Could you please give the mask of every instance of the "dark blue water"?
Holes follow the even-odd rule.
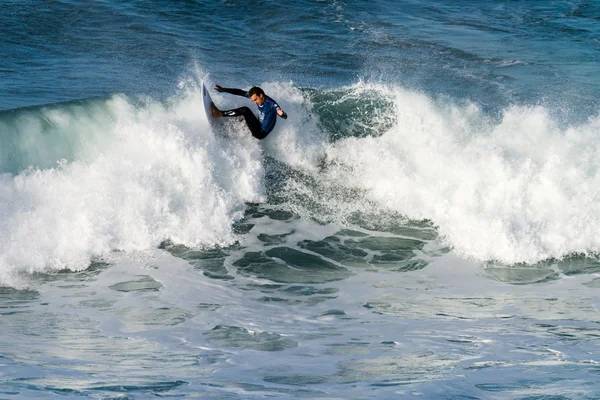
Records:
[[[144,93],[159,97],[169,96],[175,91],[178,79],[198,65],[216,81],[242,86],[265,81],[292,81],[300,87],[336,87],[351,84],[359,79],[403,85],[420,90],[474,100],[495,109],[510,103],[544,103],[579,116],[595,114],[597,108],[600,37],[598,22],[599,6],[593,2],[573,1],[542,3],[534,1],[505,2],[415,1],[301,1],[283,5],[277,2],[197,1],[172,2],[164,1],[101,2],[83,3],[70,1],[44,2],[4,2],[2,14],[2,97],[0,108],[5,109],[118,93]]]
[[[600,161],[600,4],[588,1],[298,1],[287,4],[275,1],[22,1],[0,2],[0,398],[273,398],[592,399],[600,397],[598,342],[600,335]],[[200,82],[247,89],[258,84],[289,114],[263,142],[253,139],[242,121],[209,123],[200,96]],[[247,100],[210,90],[216,105],[223,107],[253,106]]]

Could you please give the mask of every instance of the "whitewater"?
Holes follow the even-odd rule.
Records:
[[[7,4],[4,12],[5,62],[0,74],[0,176],[0,398],[264,398],[449,398],[590,399],[600,397],[598,343],[600,335],[600,254],[599,158],[600,106],[597,6],[583,2],[519,3],[388,2],[302,1],[283,12],[270,0],[260,6],[233,1],[184,3],[85,3],[67,0],[39,7],[31,1]],[[253,139],[241,118],[207,122],[200,92],[201,82],[232,87],[260,86],[289,114],[264,141]],[[211,90],[218,108],[253,107],[247,100]]]
[[[430,220],[449,247],[469,260],[532,263],[579,254],[595,255],[600,249],[596,233],[600,226],[598,204],[598,148],[594,144],[600,121],[596,116],[582,125],[561,128],[543,107],[509,107],[495,119],[484,115],[475,104],[443,103],[401,88],[361,83],[342,89],[338,103],[361,102],[361,98],[377,99],[383,108],[345,121],[353,127],[368,119],[377,136],[364,131],[336,141],[319,134],[318,118],[312,114],[311,96],[286,83],[263,84],[294,114],[289,123],[265,143],[264,153],[312,178],[312,184],[290,178],[283,194],[293,198],[300,189],[318,208],[329,207],[325,216],[291,199],[279,206],[310,216],[314,214],[331,222],[346,221],[353,212],[371,213],[385,219],[390,212],[412,220]],[[3,175],[1,270],[7,280],[13,271],[82,270],[94,259],[116,250],[129,251],[151,249],[165,240],[192,247],[228,246],[236,241],[232,225],[242,217],[245,204],[265,200],[263,153],[258,143],[239,133],[244,127],[238,123],[230,136],[214,134],[199,109],[198,88],[164,104],[148,99],[135,102],[125,96],[18,111],[4,125],[24,134],[13,138],[2,160],[3,169],[19,171]],[[357,191],[349,197],[328,198],[328,186]]]

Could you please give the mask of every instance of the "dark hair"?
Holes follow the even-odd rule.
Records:
[[[265,94],[263,90],[259,87],[255,87],[257,86],[253,87],[248,91],[248,96],[251,97],[254,95],[260,96]]]

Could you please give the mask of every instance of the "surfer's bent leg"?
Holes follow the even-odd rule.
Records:
[[[248,107],[242,107],[232,110],[222,111],[222,117],[232,117],[243,116],[253,136],[258,139],[263,139],[269,134],[263,131],[259,121],[253,113]]]

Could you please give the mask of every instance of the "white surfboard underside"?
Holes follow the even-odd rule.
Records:
[[[201,86],[203,105],[204,109],[207,119],[210,124],[212,124],[213,120],[212,113],[210,105],[212,102],[208,89],[205,84],[203,80]]]

